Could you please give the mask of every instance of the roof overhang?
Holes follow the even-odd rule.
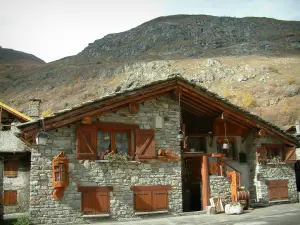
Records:
[[[44,124],[45,130],[51,130],[80,121],[84,118],[89,117],[97,117],[106,113],[119,110],[128,107],[130,103],[141,103],[148,100],[160,97],[169,93],[174,93],[181,96],[182,108],[186,109],[203,116],[209,115],[218,117],[222,112],[226,112],[230,115],[230,119],[235,123],[248,128],[264,129],[268,133],[275,137],[284,143],[298,146],[299,142],[297,139],[287,134],[282,130],[274,125],[232,104],[226,100],[200,86],[197,86],[190,81],[180,77],[176,76],[168,79],[154,82],[135,89],[128,90],[108,96],[92,101],[86,102],[81,105],[73,107],[73,108],[61,111],[49,117],[44,118]],[[22,139],[31,139],[33,140],[36,133],[41,130],[40,120],[37,120],[19,125],[18,127],[22,132]]]

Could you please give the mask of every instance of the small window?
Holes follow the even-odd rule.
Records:
[[[8,190],[10,191],[4,191],[3,205],[4,204],[6,206],[12,206],[17,204],[17,191],[13,190]]]
[[[159,186],[134,186],[130,189],[134,191],[134,210],[137,212],[143,212],[168,211],[168,191],[170,190],[171,186],[167,185],[163,185]]]
[[[4,176],[9,177],[16,177],[18,173],[18,160],[7,160],[9,161],[5,161],[4,168]]]
[[[81,201],[81,205],[82,213],[85,215],[110,214],[110,191],[112,191],[112,186],[100,186],[102,187],[97,186],[85,187],[82,186],[78,188],[78,191],[82,193]]]

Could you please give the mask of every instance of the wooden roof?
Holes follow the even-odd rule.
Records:
[[[27,122],[28,121],[32,121],[32,118],[31,118],[11,107],[10,107],[7,105],[1,102],[0,103],[0,108],[3,109],[13,115],[22,120]]]
[[[51,116],[44,118],[45,129],[50,130],[77,122],[86,117],[97,117],[108,112],[115,111],[129,106],[130,103],[141,103],[147,100],[160,97],[170,93],[174,93],[181,96],[181,105],[184,110],[188,111],[200,116],[220,116],[222,112],[226,112],[230,115],[230,119],[232,122],[249,129],[263,129],[268,133],[274,136],[285,143],[290,144],[298,145],[299,143],[294,137],[286,133],[278,127],[232,104],[228,101],[200,86],[197,86],[189,80],[177,75],[173,75],[167,79],[156,81],[146,85],[133,89],[129,89],[91,101],[89,101],[71,108],[60,111]],[[24,139],[31,139],[40,129],[40,121],[32,121],[17,126],[22,130]]]

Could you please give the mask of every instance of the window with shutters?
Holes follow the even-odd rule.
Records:
[[[19,164],[18,160],[7,160],[6,162],[5,160],[4,167],[4,176],[9,177],[16,177],[18,173],[18,164]]]
[[[17,204],[17,191],[15,190],[6,190],[5,192],[4,190],[3,202],[4,206],[13,206]]]
[[[81,186],[78,189],[79,193],[80,191],[82,196],[81,201],[81,205],[82,213],[85,215],[110,214],[110,193],[113,189],[113,187],[111,186]]]
[[[266,162],[270,163],[275,162],[274,160],[282,162],[293,163],[297,162],[296,161],[296,151],[295,147],[286,147],[282,144],[262,144],[262,146],[257,148],[256,154],[257,156],[257,161],[265,163]]]
[[[288,180],[268,180],[270,181],[266,181],[266,183],[268,186],[268,195],[269,201],[284,200],[288,200]]]
[[[130,189],[134,191],[134,208],[136,212],[147,212],[164,211],[168,211],[168,192],[171,188],[171,186],[169,185],[160,185],[158,186],[132,186]]]
[[[138,129],[138,125],[134,124],[111,123],[101,122],[97,122],[89,125],[82,125],[77,128],[76,137],[77,135],[77,159],[103,159],[102,156],[110,152],[122,154],[127,154],[136,160],[147,161],[155,158],[155,153],[154,130],[144,130]]]

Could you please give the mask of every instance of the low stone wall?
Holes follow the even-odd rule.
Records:
[[[285,164],[257,164],[256,170],[257,172],[256,190],[257,192],[257,199],[259,202],[263,202],[267,203],[269,202],[268,195],[268,187],[266,183],[266,181],[273,180],[288,180],[288,196],[290,201],[293,202],[298,202],[298,195],[296,186],[295,173],[293,167],[293,165]]]
[[[232,202],[231,192],[230,187],[230,183],[228,179],[222,176],[216,176],[214,175],[209,177],[210,187],[210,191],[211,197],[218,197],[222,198],[224,205],[228,203]]]
[[[159,161],[147,162],[129,162],[123,163],[115,162],[111,163],[103,161],[79,160],[76,159],[76,125],[72,125],[60,128],[50,132],[50,138],[47,144],[44,148],[40,147],[38,151],[32,148],[31,162],[30,191],[30,215],[31,219],[34,224],[68,223],[72,224],[81,223],[90,223],[89,219],[82,218],[81,207],[81,194],[78,190],[78,186],[113,186],[113,190],[110,194],[110,214],[111,218],[118,219],[130,218],[135,217],[134,204],[134,194],[130,187],[136,185],[171,185],[171,189],[168,196],[169,204],[169,212],[176,214],[182,212],[181,163],[163,162]],[[177,132],[179,128],[178,109],[177,103],[166,97],[152,100],[140,105],[139,112],[135,114],[128,113],[128,109],[121,110],[115,113],[109,113],[96,119],[99,121],[114,122],[119,122],[131,124],[138,124],[141,129],[154,129],[154,117],[157,115],[164,117],[164,129],[155,129],[155,137],[156,149],[168,147],[173,149],[176,153],[180,154],[180,144],[176,139]],[[70,182],[64,193],[64,197],[58,201],[54,200],[52,194],[53,190],[52,186],[51,161],[59,152],[65,152],[67,158],[69,162],[69,170]]]

